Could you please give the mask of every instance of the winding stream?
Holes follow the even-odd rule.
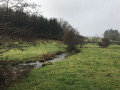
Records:
[[[7,65],[5,69],[3,65],[1,66],[3,66],[2,69],[3,70],[5,71],[1,73],[5,74],[4,75],[3,79],[5,76],[5,80],[4,78],[2,82],[6,82],[7,83],[3,84],[3,86],[6,85],[8,85],[13,82],[21,78],[26,76],[30,73],[33,68],[39,68],[44,67],[45,64],[51,62],[52,63],[65,59],[68,54],[69,53],[61,53],[63,54],[55,55],[54,54],[54,59],[48,61],[42,62],[37,61],[35,62],[20,64],[14,66],[8,65]],[[49,65],[51,65],[50,63]]]
[[[34,68],[38,68],[42,67],[42,65],[43,63],[52,62],[52,63],[65,59],[65,57],[69,54],[65,53],[61,53],[63,54],[56,55],[55,54],[54,59],[47,61],[43,62],[35,61],[37,62],[26,63],[21,65],[26,65],[24,66],[29,65],[30,65],[34,67]]]

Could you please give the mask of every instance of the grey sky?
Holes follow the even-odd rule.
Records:
[[[34,0],[35,3],[36,2],[41,5],[41,10],[39,11],[43,11],[42,14],[44,16],[48,18],[54,17],[58,18],[62,18],[67,21],[75,28],[77,28],[80,33],[81,34],[87,36],[102,36],[105,30],[108,29],[112,28],[113,29],[118,29],[120,32],[120,0]]]

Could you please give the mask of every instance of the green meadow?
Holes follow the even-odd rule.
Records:
[[[29,76],[28,77],[17,82],[9,86],[8,90],[120,90],[120,45],[112,45],[107,48],[100,48],[96,45],[85,45],[83,49],[82,48],[82,52],[68,57],[66,59],[53,63],[53,65],[49,65],[45,67],[41,68],[33,69]],[[58,50],[58,47],[54,46],[57,48],[49,48],[53,46],[49,46],[48,48],[32,47],[28,48],[30,49],[29,52],[31,51],[33,53],[29,54],[29,53],[24,55],[24,59],[25,58],[31,57],[33,55],[38,55],[41,53],[46,53]],[[16,55],[10,56],[9,59],[10,60],[14,59],[21,56],[17,56],[17,52]],[[7,52],[5,55],[9,55]],[[22,59],[23,57],[21,57],[21,61]],[[14,51],[13,51],[14,53],[16,52]]]
[[[38,44],[34,45],[27,43],[27,44],[25,43],[21,45],[23,46],[22,49],[14,49],[14,48],[2,54],[1,57],[2,59],[0,60],[12,61],[17,60],[22,62],[27,61],[36,61],[37,57],[39,57],[43,54],[52,53],[59,51],[65,51],[65,44],[64,46],[61,42],[57,41],[50,40],[46,41],[44,40],[40,40],[42,41],[37,41],[37,43]]]

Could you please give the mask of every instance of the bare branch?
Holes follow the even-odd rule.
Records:
[[[14,5],[8,8],[13,8],[20,4],[22,4],[20,3],[24,1],[22,0],[18,0],[18,2]]]

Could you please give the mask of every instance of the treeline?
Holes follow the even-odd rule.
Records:
[[[110,40],[116,41],[120,41],[120,32],[117,30],[111,29],[109,29],[105,31],[104,34],[104,38],[106,38]]]
[[[48,19],[42,16],[34,14],[30,14],[26,12],[23,11],[23,8],[18,9],[16,10],[9,8],[1,7],[0,10],[0,46],[5,45],[7,41],[7,45],[8,44],[6,47],[0,48],[2,49],[4,48],[5,50],[1,52],[0,53],[3,53],[10,50],[12,48],[19,48],[19,45],[23,43],[24,42],[29,42],[35,45],[36,43],[35,41],[38,39],[49,39],[60,40],[64,41],[64,42],[67,46],[69,50],[69,51],[76,50],[78,49],[75,47],[80,45],[82,47],[84,41],[84,37],[78,34],[80,33],[68,23],[68,22],[61,19],[62,20],[59,20],[55,18]],[[18,42],[17,46],[13,43],[17,41]],[[9,45],[8,43],[9,41]],[[5,48],[7,47],[7,49]]]
[[[23,38],[46,38],[59,40],[62,39],[63,35],[64,35],[62,27],[59,22],[58,22],[56,18],[54,18],[48,19],[42,16],[38,16],[34,14],[35,15],[31,15],[22,11],[23,10],[19,10],[15,11],[11,9],[8,9],[6,13],[6,8],[2,8],[1,6],[0,11],[0,32],[1,36],[5,35],[7,36],[11,36]]]
[[[107,29],[106,31],[105,29],[104,36],[105,37],[101,38],[96,36],[92,37],[88,38],[90,37],[85,37],[85,42],[88,43],[97,44],[101,44],[101,41],[102,41],[102,44],[106,45],[103,43],[104,42],[107,42],[106,46],[108,46],[108,44],[111,44],[120,45],[120,32],[119,31],[115,29],[116,30],[112,29]]]

